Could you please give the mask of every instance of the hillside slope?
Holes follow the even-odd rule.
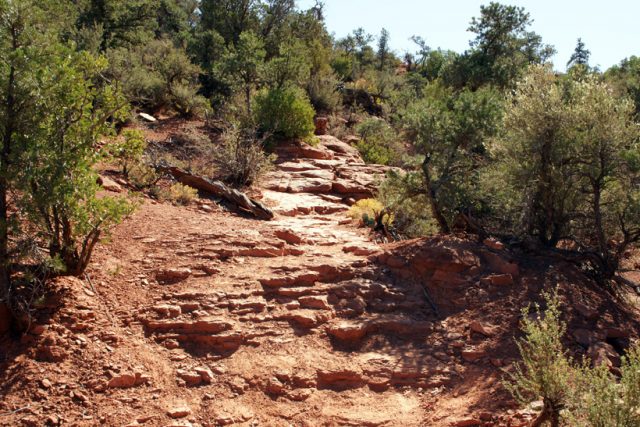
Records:
[[[369,195],[385,168],[363,164],[354,148],[327,135],[316,148],[291,143],[278,149],[278,165],[255,195],[277,213],[274,221],[259,221],[230,212],[204,197],[188,208],[144,198],[137,212],[115,230],[111,239],[100,246],[86,278],[62,278],[55,282],[29,334],[17,342],[5,339],[0,352],[0,425],[216,426],[220,425],[319,426],[423,426],[524,425],[533,413],[517,411],[500,382],[518,355],[513,341],[521,308],[529,299],[538,299],[541,289],[559,284],[575,340],[568,342],[575,353],[586,353],[595,343],[620,348],[638,331],[637,314],[608,302],[588,280],[574,269],[509,251],[494,241],[479,244],[470,237],[440,237],[380,246],[346,216],[349,202]]]

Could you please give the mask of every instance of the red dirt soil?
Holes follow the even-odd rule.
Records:
[[[136,213],[115,229],[111,238],[98,248],[86,278],[62,278],[53,283],[30,331],[19,340],[5,338],[0,347],[0,425],[153,426],[467,426],[525,425],[536,414],[518,409],[500,382],[518,359],[515,342],[521,310],[529,301],[541,301],[540,291],[558,286],[569,328],[565,343],[574,355],[586,354],[601,345],[616,353],[639,335],[638,310],[611,300],[574,267],[511,250],[494,241],[478,242],[471,236],[436,237],[381,246],[372,241],[369,234],[347,218],[348,202],[369,195],[384,168],[364,165],[353,148],[330,137],[323,137],[318,147],[289,146],[281,149],[278,166],[265,181],[264,187],[253,192],[277,213],[273,221],[259,221],[228,211],[204,197],[186,208],[145,198]],[[148,135],[164,135],[161,127]]]

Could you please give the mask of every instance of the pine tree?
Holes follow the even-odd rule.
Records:
[[[567,63],[567,68],[577,65],[584,66],[588,66],[589,61],[591,53],[586,47],[584,43],[581,38],[578,38],[576,46],[572,55]]]
[[[390,55],[389,41],[390,35],[388,31],[384,27],[381,31],[378,41],[378,49],[377,54],[378,64],[378,68],[380,71],[384,70],[387,64],[388,59]]]

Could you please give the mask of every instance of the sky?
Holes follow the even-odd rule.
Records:
[[[604,70],[632,55],[640,56],[640,0],[505,0],[501,3],[524,7],[534,21],[531,29],[542,36],[544,42],[555,46],[557,53],[552,59],[557,70],[564,70],[580,36],[591,53],[590,64]],[[396,53],[415,52],[415,45],[409,39],[413,34],[423,37],[431,48],[442,48],[461,52],[467,49],[473,36],[467,29],[473,16],[479,16],[480,5],[488,4],[490,0],[325,0],[325,18],[329,32],[340,38],[346,36],[355,28],[362,27],[369,33],[377,35],[384,26],[391,34],[390,44]],[[305,9],[315,4],[314,0],[298,0],[299,7]]]

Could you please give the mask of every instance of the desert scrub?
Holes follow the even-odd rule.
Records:
[[[161,199],[166,200],[179,205],[188,205],[196,198],[198,193],[196,189],[190,187],[179,183],[175,183],[165,190],[161,192]]]
[[[397,136],[391,126],[381,119],[375,118],[368,118],[358,125],[356,130],[361,139],[356,145],[365,162],[370,163],[388,165],[398,165],[401,159],[403,151],[403,147],[397,141]]]
[[[159,181],[161,177],[156,171],[153,167],[148,166],[142,163],[139,163],[131,168],[129,172],[128,177],[130,184],[134,186],[136,189],[141,190],[147,189],[152,187]]]
[[[515,368],[510,380],[504,385],[520,404],[527,404],[539,398],[543,400],[543,409],[537,421],[541,423],[549,420],[551,426],[556,427],[560,425],[560,415],[567,405],[571,396],[571,391],[577,380],[578,373],[564,350],[561,339],[566,331],[566,325],[560,318],[560,305],[557,293],[544,295],[547,308],[542,312],[538,303],[533,305],[533,312],[530,305],[522,311],[522,329],[525,335],[517,343],[522,360]]]
[[[225,182],[239,186],[246,186],[258,181],[261,175],[271,168],[273,161],[273,157],[265,153],[264,148],[265,139],[258,137],[255,129],[250,127],[242,129],[237,127],[229,127],[222,136],[222,142],[221,146],[214,154],[214,164],[218,174]]]
[[[547,310],[541,311],[539,305],[535,304],[533,313],[529,307],[523,310],[522,328],[525,336],[517,342],[522,359],[505,383],[505,387],[523,406],[542,397],[543,411],[531,425],[539,426],[548,421],[553,426],[565,425],[585,427],[604,427],[615,426],[630,427],[640,425],[640,345],[637,343],[628,350],[622,361],[619,378],[612,373],[607,362],[596,365],[597,361],[585,358],[581,363],[574,362],[566,353],[560,340],[566,331],[566,324],[560,320],[559,302],[557,293],[550,294],[544,293]]]
[[[375,227],[380,219],[383,225],[390,226],[393,222],[393,216],[386,212],[384,205],[379,201],[375,199],[364,199],[357,202],[349,209],[348,214],[352,219],[360,221],[364,225],[370,227]],[[383,218],[379,218],[382,214]]]
[[[306,94],[299,89],[291,87],[286,88],[266,90],[257,94],[255,98],[255,118],[261,131],[272,135],[278,139],[293,139],[312,140],[315,127],[313,120],[315,112]]]
[[[438,223],[433,219],[429,206],[429,201],[423,190],[423,180],[421,174],[417,172],[403,172],[389,171],[385,179],[378,189],[377,199],[393,213],[395,230],[402,236],[411,238],[429,236],[438,232]]]
[[[109,152],[117,162],[121,169],[122,174],[128,177],[131,169],[140,163],[144,152],[147,146],[147,143],[142,132],[138,130],[134,130],[128,129],[123,132],[122,138],[113,143],[109,147]]]
[[[583,363],[580,369],[580,380],[573,394],[571,410],[567,417],[568,423],[573,426],[582,427],[594,426],[599,427],[615,426],[630,427],[640,425],[640,345],[637,343],[623,356],[619,380],[610,370],[606,362],[593,368],[587,363]]]

